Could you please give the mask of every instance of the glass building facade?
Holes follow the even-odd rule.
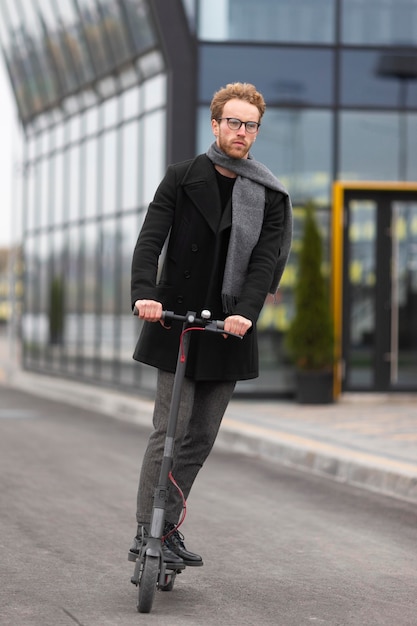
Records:
[[[168,164],[205,151],[212,140],[209,106],[214,91],[231,81],[253,82],[263,94],[268,105],[253,155],[272,170],[291,192],[297,218],[299,206],[314,201],[325,238],[329,241],[332,185],[335,180],[412,181],[417,171],[417,0],[259,0],[255,3],[244,0],[2,0],[0,11],[0,39],[24,134],[24,159],[19,191],[25,275],[24,303],[21,324],[24,368],[145,393],[154,390],[155,373],[131,360],[140,325],[130,312],[130,264],[135,241],[148,204]],[[293,371],[286,359],[282,340],[291,317],[299,223],[296,219],[294,250],[276,302],[267,301],[259,320],[261,377],[238,387],[248,393],[292,393]]]

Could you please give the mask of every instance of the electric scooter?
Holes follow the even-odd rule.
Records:
[[[182,493],[171,473],[173,462],[173,452],[182,385],[185,375],[191,331],[206,331],[225,334],[242,339],[240,335],[224,331],[224,322],[219,320],[212,320],[210,311],[202,310],[200,318],[193,312],[188,312],[182,316],[170,311],[163,311],[161,319],[169,323],[175,321],[182,322],[183,325],[180,340],[165,441],[165,445],[158,483],[154,493],[153,507],[149,532],[149,536],[142,538],[141,547],[136,562],[131,582],[138,587],[137,610],[141,613],[149,613],[152,608],[156,590],[167,591],[172,591],[177,574],[181,573],[185,568],[185,563],[180,566],[164,562],[162,552],[163,535],[165,522],[165,512],[170,481]],[[175,531],[183,521],[183,516],[178,525],[171,532]],[[185,501],[182,495],[184,507],[183,514],[185,510]],[[136,307],[133,314],[138,315]]]

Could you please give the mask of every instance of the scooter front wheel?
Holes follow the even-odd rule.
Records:
[[[147,613],[151,612],[159,575],[160,563],[159,557],[145,555],[143,569],[140,580],[139,585],[137,609],[139,613]]]

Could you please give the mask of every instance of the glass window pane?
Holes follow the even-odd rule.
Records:
[[[137,207],[138,203],[138,191],[139,147],[138,143],[139,137],[139,125],[137,121],[124,125],[121,130],[122,136],[123,155],[122,159],[121,176],[121,209],[131,209]]]
[[[118,120],[119,101],[119,97],[114,97],[104,102],[102,106],[103,122],[104,126],[111,126],[116,124]]]
[[[143,55],[138,58],[136,65],[138,72],[142,79],[144,80],[162,72],[165,68],[164,58],[160,50],[153,50]]]
[[[113,64],[108,47],[108,43],[103,16],[99,10],[95,0],[78,0],[77,3],[80,9],[80,15],[82,23],[83,33],[87,43],[87,47],[93,59],[95,73],[99,74],[103,74],[112,68]]]
[[[27,164],[25,181],[26,189],[24,195],[25,200],[24,205],[24,217],[25,231],[31,231],[35,226],[35,216],[36,210],[35,206],[36,197],[35,193],[36,185],[35,186],[37,166],[36,162],[32,162]]]
[[[124,2],[123,5],[124,16],[131,36],[133,47],[136,53],[141,53],[157,44],[156,32],[151,17],[151,15],[147,0],[131,0],[128,2]]]
[[[368,200],[354,200],[349,203],[348,257],[349,261],[348,275],[349,285],[349,337],[347,384],[353,387],[371,388],[374,382],[375,319],[376,252],[376,203]]]
[[[49,245],[50,243],[48,233],[44,233],[39,236],[37,240],[39,259],[39,280],[38,284],[39,288],[38,299],[38,304],[37,308],[40,319],[38,329],[39,330],[38,343],[45,345],[47,344],[49,337],[49,321],[48,317],[49,303]]]
[[[112,379],[112,362],[114,358],[115,328],[116,329],[115,321],[116,301],[117,294],[116,289],[116,261],[118,252],[117,247],[117,225],[116,220],[105,220],[101,233],[99,258],[101,295],[100,326],[100,345],[99,347],[101,359],[101,378],[108,379]]]
[[[143,185],[140,191],[140,204],[147,206],[152,199],[165,171],[165,124],[166,120],[165,111],[158,111],[154,113],[146,115],[143,120],[143,153],[145,156],[142,167],[143,175]]]
[[[4,61],[8,70],[8,74],[16,101],[20,118],[25,122],[31,118],[32,108],[31,95],[27,88],[26,74],[20,63],[16,60],[13,50],[9,51],[3,48]],[[0,34],[0,41],[4,41]]]
[[[167,102],[166,83],[166,75],[159,75],[146,81],[141,87],[143,99],[142,108],[145,111],[151,111],[158,107],[165,106]]]
[[[64,144],[65,140],[65,125],[62,123],[60,123],[55,126],[55,148],[57,149],[61,148]]]
[[[81,276],[79,263],[80,251],[80,240],[79,227],[74,225],[68,229],[65,245],[65,259],[64,263],[65,273],[65,286],[66,292],[65,296],[66,310],[67,314],[73,314],[77,312],[78,294],[78,285],[80,274]]]
[[[77,141],[81,138],[83,130],[81,123],[82,117],[81,115],[77,115],[70,118],[68,122],[68,137],[71,142]]]
[[[108,0],[99,0],[101,8],[101,12],[103,19],[103,23],[113,58],[117,65],[121,65],[133,55],[133,43],[130,39],[130,35],[126,28],[126,25],[123,19],[122,12],[122,5],[117,2],[108,2]]]
[[[81,353],[83,356],[83,367],[84,373],[93,376],[95,369],[96,341],[97,333],[97,320],[96,309],[99,303],[97,273],[97,255],[99,230],[96,223],[85,225],[83,232],[84,239],[83,246],[83,274],[81,278],[83,294],[83,307],[81,320],[82,324],[82,330],[81,335],[83,339]]]
[[[75,71],[73,58],[71,53],[75,42],[74,35],[78,30],[72,28],[66,29],[55,11],[55,5],[54,0],[37,0],[41,11],[41,16],[43,31],[43,44],[52,64],[54,70],[57,74],[60,91],[62,95],[72,90],[76,89],[80,82]]]
[[[64,342],[66,357],[66,366],[68,371],[77,372],[78,339],[78,335],[80,331],[79,317],[78,313],[80,296],[80,276],[82,275],[81,256],[81,243],[80,230],[78,226],[71,226],[68,231],[66,246],[67,244],[65,264],[65,311]]]
[[[80,214],[80,146],[78,145],[70,147],[67,160],[68,166],[67,175],[69,179],[68,192],[68,205],[69,209],[68,216],[69,220],[74,220],[78,218]]]
[[[122,319],[121,328],[121,360],[130,365],[132,361],[132,349],[136,342],[138,337],[138,319],[131,314],[130,280],[132,256],[138,233],[137,215],[129,215],[123,217],[121,224],[121,247],[120,251],[121,257],[121,270],[120,274]],[[132,371],[129,376],[132,377]]]
[[[94,85],[97,91],[104,100],[111,97],[118,91],[119,87],[118,82],[113,74],[105,74],[103,78]]]
[[[94,69],[91,62],[91,58],[85,37],[85,34],[80,24],[80,17],[76,10],[76,3],[72,0],[53,0],[54,10],[59,17],[59,25],[54,35],[58,40],[59,45],[64,41],[67,54],[67,64],[71,63],[71,67],[75,73],[79,82],[86,82],[92,79],[94,75]]]
[[[48,159],[43,159],[39,164],[38,172],[40,177],[39,186],[39,195],[37,199],[38,207],[37,209],[39,214],[39,227],[46,227],[49,222],[49,193],[50,173],[49,169],[50,163]]]
[[[85,193],[83,213],[87,218],[97,214],[98,207],[97,206],[97,159],[98,139],[94,138],[86,141],[85,146]]]
[[[55,157],[54,174],[54,194],[52,204],[52,211],[51,220],[52,224],[58,224],[62,222],[63,216],[63,198],[64,176],[64,160],[62,152],[57,152]]]
[[[99,286],[97,279],[98,248],[99,230],[96,223],[85,225],[84,232],[83,276],[84,312],[90,315],[94,314],[98,305],[98,292]],[[84,336],[94,337],[94,333],[89,328],[88,332],[84,332]]]
[[[53,79],[49,85],[49,92],[44,79],[46,74],[52,79],[50,72],[43,72],[41,61],[37,57],[37,49],[38,43],[36,35],[36,25],[22,26],[22,17],[18,12],[16,3],[3,3],[3,15],[6,27],[6,32],[10,33],[10,38],[5,41],[6,52],[9,48],[9,67],[11,75],[15,78],[15,84],[19,103],[23,98],[27,104],[28,114],[28,119],[42,111],[43,107],[55,99],[55,84]]]
[[[392,239],[392,274],[391,345],[391,383],[408,388],[412,387],[417,379],[417,226],[417,204],[410,202],[395,202],[392,207],[392,230],[395,235]]]
[[[316,50],[312,49],[274,48],[260,46],[256,48],[256,53],[251,47],[235,46],[224,46],[219,44],[215,46],[205,45],[201,48],[201,62],[199,74],[200,80],[199,94],[202,101],[210,102],[214,92],[222,85],[237,81],[253,83],[263,94],[268,105],[277,105],[286,106],[331,105],[333,101],[333,53],[326,49]]]
[[[25,362],[30,361],[29,354],[29,347],[32,343],[35,337],[34,312],[36,300],[36,290],[37,286],[35,282],[37,280],[36,275],[36,249],[33,236],[28,235],[25,237],[24,250],[25,282],[24,297],[24,305],[22,311],[22,336],[25,355]]]
[[[116,178],[118,158],[117,147],[117,135],[115,131],[109,131],[104,135],[103,142],[103,177],[101,182],[102,188],[102,193],[101,197],[102,201],[102,213],[114,213],[116,209]]]
[[[127,118],[135,116],[138,114],[139,98],[139,90],[136,84],[134,87],[122,93],[121,95],[123,110],[123,114],[124,118]]]
[[[342,53],[341,103],[345,106],[401,107],[417,107],[417,66],[417,56],[409,54],[383,51],[379,52],[348,50]]]
[[[115,219],[104,221],[101,234],[99,260],[100,268],[102,294],[101,309],[102,313],[114,313],[116,302],[115,295],[115,268],[117,256],[117,224]]]
[[[402,170],[404,174],[404,180],[415,181],[416,179],[417,165],[417,143],[415,138],[417,137],[417,114],[408,114],[402,114],[402,119],[401,142],[403,155],[402,158]],[[399,170],[401,171],[401,166],[399,166]]]
[[[260,161],[271,165],[278,178],[286,185],[291,194],[294,203],[303,203],[311,199],[328,207],[332,174],[332,150],[331,146],[332,130],[332,114],[327,111],[322,111],[291,109],[272,109],[266,111],[265,120],[265,132],[261,133],[257,139],[256,154]]]
[[[341,114],[341,124],[340,128],[341,140],[340,167],[339,178],[347,180],[415,180],[415,175],[417,159],[417,144],[412,138],[412,132],[416,133],[417,125],[417,116],[408,114],[367,112],[346,112]]]
[[[132,64],[125,65],[120,71],[118,75],[119,79],[120,90],[125,90],[130,88],[138,83],[138,75],[135,66],[132,61]]]
[[[121,257],[121,277],[122,311],[130,312],[131,299],[130,290],[132,256],[139,232],[138,227],[138,219],[136,214],[124,215],[121,222],[121,247],[120,251]],[[133,344],[133,342],[131,342],[130,349]]]
[[[85,114],[86,134],[91,134],[97,132],[98,128],[99,114],[99,107],[93,107],[88,109]]]
[[[334,24],[335,0],[257,0],[255,5],[252,0],[200,0],[199,7],[199,38],[209,40],[229,40],[299,42],[314,42],[329,43],[334,41]]]
[[[33,197],[31,198],[30,207],[32,216],[32,220],[30,222],[30,227],[39,228],[40,224],[41,213],[40,208],[41,184],[42,160],[37,160],[33,168],[33,175],[34,179],[33,184]]]
[[[21,31],[26,41],[27,49],[31,59],[32,68],[35,72],[34,78],[38,83],[44,95],[44,106],[55,104],[62,93],[61,79],[58,75],[49,50],[47,34],[44,23],[36,7],[33,2],[25,2],[22,17],[23,23],[21,27]]]
[[[394,45],[417,45],[417,2],[413,0],[342,0],[342,43],[369,45],[381,44]]]

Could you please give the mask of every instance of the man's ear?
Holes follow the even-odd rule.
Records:
[[[218,120],[212,119],[211,122],[212,130],[214,135],[217,137],[219,133],[219,125],[217,121]]]

